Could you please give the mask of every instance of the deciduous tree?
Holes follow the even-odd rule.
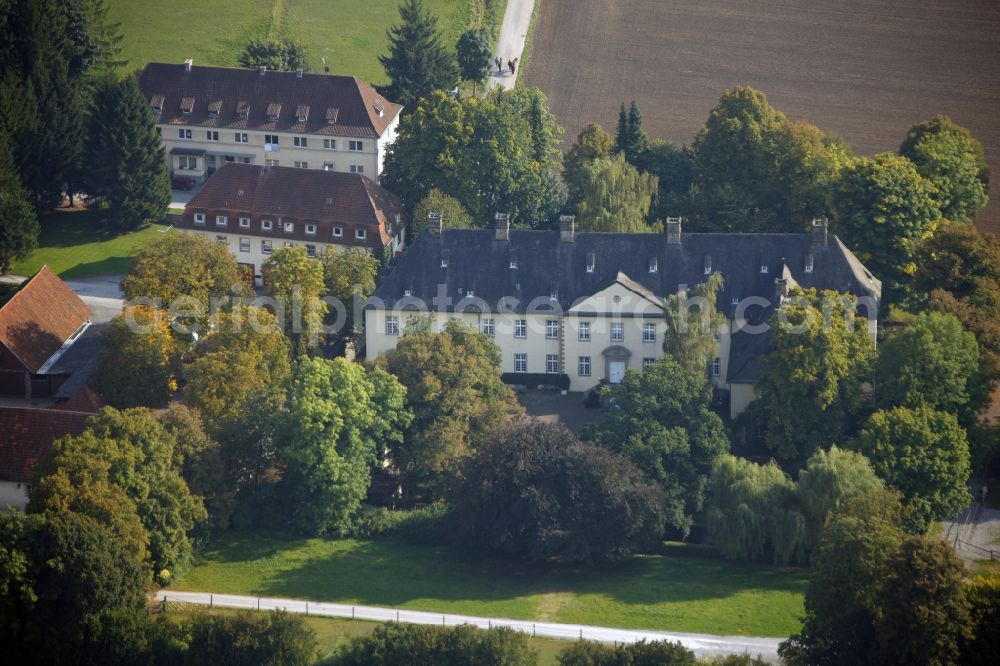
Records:
[[[177,344],[170,330],[169,322],[163,313],[144,306],[130,306],[110,323],[103,337],[104,350],[92,380],[95,387],[113,407],[122,408],[143,406],[160,407],[167,403],[178,387],[177,377],[179,360]]]
[[[869,458],[877,474],[890,485],[901,491],[912,514],[906,524],[913,533],[923,533],[935,518],[942,518],[953,515],[969,504],[968,482],[970,475],[970,457],[967,436],[954,415],[923,406],[912,409],[899,407],[873,414],[853,446]]]
[[[656,230],[646,222],[651,205],[657,193],[657,180],[655,176],[641,173],[625,160],[621,154],[611,157],[599,157],[585,164],[580,174],[582,186],[580,199],[576,204],[577,224],[581,231],[618,232],[650,232]]]
[[[530,560],[597,561],[624,558],[660,542],[664,527],[665,494],[657,484],[649,482],[635,465],[605,449],[582,443],[563,426],[519,419],[502,427],[480,443],[474,455],[463,465],[463,482],[452,498],[462,542]]]
[[[765,558],[777,565],[784,565],[793,560],[802,560],[806,533],[805,520],[798,509],[793,481],[772,462],[762,466],[730,455],[721,455],[715,461],[709,481],[709,497],[706,510],[707,540],[719,548],[723,555],[732,559],[756,560]]]
[[[355,320],[355,310],[374,292],[379,269],[379,260],[370,253],[360,249],[349,248],[342,251],[327,253],[324,263],[324,275],[326,287],[329,295],[339,300],[344,306],[343,321],[335,322],[335,326],[339,325],[338,335],[343,338],[359,334],[360,328]],[[338,311],[337,317],[341,316]]]
[[[256,69],[262,67],[276,71],[284,71],[307,70],[309,67],[305,49],[302,44],[287,38],[278,39],[250,39],[239,58],[239,62],[242,67]]]
[[[601,126],[593,123],[585,126],[579,133],[576,141],[565,154],[563,160],[563,178],[568,188],[569,194],[569,203],[574,205],[582,198],[585,187],[585,167],[596,159],[611,156],[615,149],[615,138],[605,132]]]
[[[979,348],[974,335],[964,330],[960,321],[953,315],[934,312],[919,313],[907,329],[889,337],[880,347],[875,367],[876,390],[880,406],[886,409],[896,406],[914,408],[922,405],[962,416],[965,423],[974,420],[976,413],[990,397],[981,385],[979,370]]]
[[[668,296],[663,304],[666,327],[664,339],[664,351],[685,371],[704,378],[707,383],[708,377],[707,369],[709,363],[716,355],[718,347],[715,337],[725,322],[725,316],[717,310],[717,297],[724,284],[722,273],[715,272],[705,281],[694,286],[690,291],[686,290]]]
[[[300,530],[319,534],[345,529],[366,495],[371,481],[371,471],[381,447],[391,447],[402,442],[402,435],[413,416],[405,407],[406,391],[392,376],[379,369],[372,370],[389,380],[378,389],[363,366],[343,359],[302,358],[298,363],[289,399],[289,410],[284,422],[281,453],[289,466],[286,481],[296,498],[294,517]]]
[[[475,92],[475,85],[484,80],[488,75],[492,62],[492,51],[489,34],[483,28],[469,29],[461,35],[456,46],[456,56],[462,80],[473,83]]]
[[[415,238],[427,226],[428,216],[431,212],[442,213],[442,227],[464,229],[473,227],[473,221],[470,215],[456,198],[448,195],[437,188],[432,188],[415,208],[409,231],[411,238]]]
[[[686,371],[670,358],[663,357],[642,373],[628,372],[620,384],[605,389],[606,411],[603,418],[586,431],[586,436],[630,460],[665,489],[665,509],[669,525],[686,535],[691,527],[694,515],[701,511],[712,466],[716,457],[728,451],[729,444],[722,421],[710,408],[704,385],[704,372],[696,374]]]
[[[904,288],[916,271],[915,254],[920,243],[933,235],[941,220],[941,212],[935,200],[935,189],[932,183],[919,174],[913,162],[890,153],[882,153],[872,158],[855,158],[843,168],[833,200],[834,230],[876,276],[883,281],[885,298],[891,302],[901,297]]]
[[[328,305],[320,299],[327,291],[324,275],[324,266],[322,260],[309,256],[305,247],[298,246],[278,249],[266,260],[262,268],[267,286],[267,294],[277,301],[283,329],[290,338],[298,343],[299,352],[318,347],[325,339],[323,320],[328,311]]]
[[[856,300],[845,294],[809,291],[799,293],[782,305],[774,322],[772,349],[763,359],[763,373],[756,387],[761,407],[767,415],[766,443],[779,461],[789,469],[799,469],[816,450],[844,440],[860,426],[857,420],[862,401],[862,382],[867,375],[874,357],[874,346],[867,330],[867,322],[855,316]]]
[[[409,486],[430,490],[456,471],[459,464],[489,432],[509,416],[523,411],[513,393],[500,379],[500,350],[491,339],[454,321],[449,321],[440,333],[431,333],[427,327],[413,326],[402,337],[395,348],[378,357],[377,364],[397,378],[407,391],[406,403],[415,416],[403,444],[392,453],[392,461]]]
[[[909,159],[916,165],[917,171],[935,186],[934,197],[944,218],[958,222],[969,222],[988,200],[989,170],[981,143],[973,137],[968,130],[958,125],[947,116],[940,115],[911,127],[899,150],[900,155]]]
[[[810,550],[818,544],[821,532],[828,517],[840,511],[852,498],[882,489],[883,483],[876,474],[870,462],[862,454],[832,446],[829,451],[819,450],[807,461],[805,468],[800,471],[796,484],[796,493],[807,531],[806,545]]]
[[[437,666],[462,666],[472,663],[490,664],[494,666],[534,666],[537,662],[537,654],[529,647],[526,635],[506,627],[500,627],[484,630],[467,625],[448,628],[395,623],[379,624],[372,633],[353,638],[348,644],[339,648],[329,660],[330,666],[393,666],[397,664],[433,664]]]

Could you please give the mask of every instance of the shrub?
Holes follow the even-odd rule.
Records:
[[[372,634],[353,638],[349,645],[341,648],[322,663],[328,666],[395,666],[404,664],[408,666],[532,666],[537,663],[537,654],[528,647],[527,636],[506,627],[483,630],[467,625],[451,628],[389,623],[377,627]]]
[[[570,380],[569,375],[563,374],[531,373],[503,373],[501,377],[502,382],[509,385],[522,385],[530,389],[534,389],[540,386],[545,387],[555,387],[561,390],[569,390]]]
[[[187,666],[277,666],[305,666],[312,663],[317,655],[317,644],[314,632],[307,626],[302,618],[279,611],[263,614],[250,611],[242,611],[232,615],[200,615],[192,619],[189,625],[190,639],[185,662]]]
[[[559,666],[636,666],[654,663],[658,666],[693,666],[697,664],[694,653],[677,642],[659,641],[649,642],[641,641],[637,643],[613,646],[589,641],[578,641],[559,654]]]

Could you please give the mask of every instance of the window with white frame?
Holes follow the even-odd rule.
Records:
[[[188,129],[180,128],[178,131],[178,137],[181,139],[192,139],[192,130]]]
[[[490,337],[495,337],[495,320],[492,318],[487,318],[482,320],[481,329],[482,327],[482,333]]]
[[[308,141],[307,137],[294,136],[293,139],[293,144],[295,147],[304,148],[308,147]]]
[[[338,238],[339,238],[343,236],[343,228],[339,226],[334,226],[333,229],[332,233],[333,237]]]
[[[359,240],[365,240],[367,235],[366,229],[362,228],[355,228],[355,238]]]
[[[551,340],[558,339],[559,327],[558,320],[546,320],[546,338]]]
[[[514,371],[517,373],[527,373],[527,353],[515,353],[514,358]]]
[[[280,161],[276,159],[267,159],[265,160],[266,166],[272,167],[276,167],[280,166]]]
[[[285,249],[286,248],[291,248],[295,247],[295,243],[287,241],[283,243]]]
[[[310,258],[315,258],[317,253],[317,249],[315,244],[309,244],[305,244],[307,252],[307,256],[312,257]]]
[[[206,138],[208,141],[219,142],[219,132],[214,130],[210,130],[206,132]]]
[[[526,338],[526,320],[522,319],[517,319],[514,323],[514,338]]]
[[[217,215],[215,219],[216,226],[226,226],[228,221],[227,216],[223,215]]]
[[[324,149],[329,150],[336,150],[337,146],[336,139],[324,139]]]
[[[284,232],[287,233],[294,233],[295,229],[295,224],[292,222],[285,222],[283,226]]]
[[[399,322],[397,316],[390,315],[386,317],[385,324],[385,334],[388,335],[395,336],[399,335]]]
[[[589,377],[591,374],[591,356],[580,356],[578,359],[578,375],[582,377]]]
[[[236,132],[234,135],[236,143],[248,143],[248,134],[245,132]]]
[[[261,250],[262,254],[268,255],[272,254],[273,249],[272,240],[261,240]]]
[[[306,224],[305,227],[305,231],[307,234],[314,235],[316,234],[316,225],[314,224]]]
[[[364,168],[362,165],[358,165],[352,164],[350,167],[350,173],[355,174],[364,174]]]
[[[578,340],[582,342],[587,342],[591,340],[591,331],[590,322],[579,322],[578,335]]]
[[[239,228],[250,228],[250,218],[242,215],[239,219]]]
[[[336,166],[334,162],[325,161],[324,163],[323,161],[323,170],[326,171],[334,171],[336,170]]]
[[[643,341],[647,343],[652,343],[656,342],[656,332],[655,323],[643,323]]]
[[[624,324],[621,322],[611,322],[611,342],[622,342],[624,339]]]
[[[302,161],[295,161],[294,164],[295,168],[299,168],[306,169],[308,168],[308,162]]]
[[[197,224],[205,224],[205,214],[203,213],[195,213],[194,216],[194,223]]]
[[[719,357],[715,357],[713,361],[709,365],[710,372],[711,376],[715,377],[719,377],[721,374],[721,361]]]
[[[760,271],[761,274],[765,274],[768,273],[768,268],[769,268],[768,264],[761,264]]]
[[[240,252],[249,253],[251,249],[250,239],[246,238],[240,238],[239,242],[240,248]]]
[[[655,362],[655,358],[645,357],[642,361],[642,366],[643,372],[651,368]]]
[[[271,230],[272,228],[272,220],[268,219],[262,219],[261,224],[262,230]]]
[[[558,374],[559,370],[559,362],[558,355],[554,354],[546,354],[546,374]]]
[[[182,155],[177,157],[178,163],[178,170],[197,170],[198,158],[193,156],[186,156]]]
[[[274,135],[266,134],[264,144],[279,145],[279,135]]]
[[[356,152],[362,152],[364,148],[363,145],[363,141],[359,141],[351,140],[349,143],[349,151]]]

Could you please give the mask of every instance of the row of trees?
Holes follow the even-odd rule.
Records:
[[[38,215],[61,203],[65,195],[83,192],[112,226],[132,229],[163,216],[169,203],[169,181],[165,158],[147,101],[141,95],[135,77],[117,78],[122,37],[119,25],[108,21],[106,0],[29,0],[0,3],[0,27],[8,38],[0,48],[0,201],[0,271],[6,271],[36,246],[39,232]]]
[[[604,231],[644,231],[669,215],[682,215],[690,221],[692,230],[714,232],[802,232],[814,217],[829,217],[837,234],[884,283],[886,296],[892,303],[901,299],[919,264],[915,254],[920,243],[951,223],[967,224],[987,202],[989,175],[981,144],[948,117],[940,116],[911,127],[897,154],[883,153],[871,158],[855,156],[843,140],[804,122],[792,122],[769,104],[763,94],[745,86],[726,91],[689,149],[649,139],[641,128],[642,116],[634,101],[627,112],[623,104],[614,138],[595,125],[585,127],[564,157],[563,173],[582,228]],[[612,189],[601,183],[617,183]]]

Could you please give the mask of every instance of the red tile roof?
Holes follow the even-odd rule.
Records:
[[[0,407],[0,481],[25,483],[31,481],[33,470],[48,454],[54,441],[64,436],[80,434],[85,428],[85,422],[92,414],[72,411],[18,407]]]
[[[297,240],[381,248],[398,234],[407,221],[402,199],[363,175],[321,170],[228,163],[218,170],[188,204],[181,227],[229,232],[285,240]],[[289,234],[278,227],[277,217],[295,223],[295,231]],[[251,228],[237,227],[239,212],[251,216]],[[353,230],[357,225],[368,230],[365,241],[356,241]],[[194,211],[206,213],[206,225],[193,225]],[[216,214],[227,214],[227,227],[215,226]],[[346,227],[343,236],[334,239],[331,228],[336,225]],[[317,234],[305,234],[304,224],[308,222],[317,224]],[[272,220],[272,231],[262,230],[260,218]]]
[[[85,386],[77,391],[64,403],[55,405],[54,409],[60,410],[91,413],[95,414],[108,404],[102,396],[89,386]]]
[[[158,123],[222,128],[290,131],[337,136],[380,138],[402,110],[402,106],[386,100],[367,84],[355,77],[324,74],[297,74],[293,72],[267,71],[263,76],[255,69],[194,66],[187,72],[184,64],[148,63],[139,77],[140,88],[150,103]],[[320,112],[308,114],[306,122],[300,123],[296,114],[303,106]],[[278,120],[269,119],[267,114],[276,109]],[[247,111],[246,117],[240,116],[243,109]]]
[[[47,267],[43,267],[37,274],[24,284],[0,310],[0,342],[14,354],[30,372],[35,373],[91,316],[91,311],[75,293]]]

